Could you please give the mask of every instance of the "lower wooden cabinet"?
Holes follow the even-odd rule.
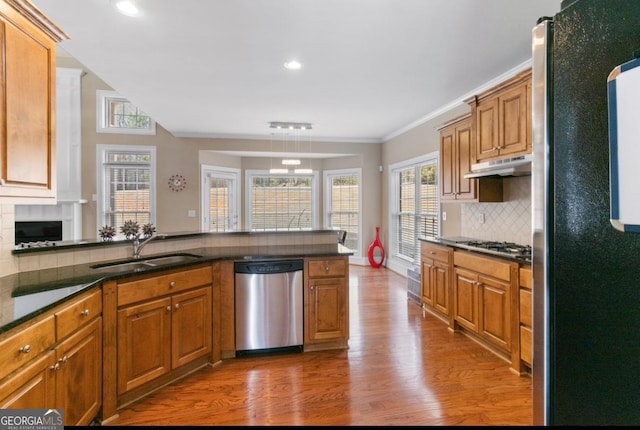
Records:
[[[119,286],[120,306],[117,313],[117,394],[121,395],[170,373],[196,359],[210,355],[212,350],[212,322],[211,267],[207,267],[159,275],[126,283]],[[164,291],[165,295],[155,296],[157,291]]]
[[[348,257],[336,257],[338,258],[308,259],[305,262],[304,317],[305,326],[304,333],[304,350],[312,350],[342,348],[347,348],[349,333],[348,270]]]
[[[451,271],[453,260],[453,248],[422,242],[421,245],[421,291],[422,289],[421,300],[424,308],[444,320],[448,322],[451,314],[450,310],[451,294]]]
[[[513,357],[518,351],[518,340],[514,333],[517,322],[517,294],[518,264],[495,258],[486,257],[463,251],[454,251],[454,303],[453,307],[454,329],[464,329],[469,333],[474,334],[494,350],[513,363]]]
[[[65,304],[43,315],[40,320],[25,328],[19,327],[0,341],[0,348],[9,358],[3,362],[4,369],[12,369],[12,363],[22,363],[14,372],[1,374],[6,376],[0,380],[0,408],[23,409],[64,409],[64,425],[89,425],[99,413],[102,403],[102,342],[101,291],[97,289],[83,294]],[[49,345],[42,344],[42,339],[49,339]]]
[[[532,285],[532,272],[530,267],[521,267],[519,273],[519,325],[520,347],[520,359],[530,370],[532,365],[533,343],[532,316],[533,316]]]

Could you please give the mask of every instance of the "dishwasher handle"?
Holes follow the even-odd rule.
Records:
[[[267,274],[284,273],[302,271],[304,266],[303,260],[288,260],[284,261],[254,262],[235,262],[235,273],[248,274]]]

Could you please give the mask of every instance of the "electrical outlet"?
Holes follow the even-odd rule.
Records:
[[[485,222],[485,217],[484,213],[479,213],[477,217],[478,221],[480,224],[484,224]]]

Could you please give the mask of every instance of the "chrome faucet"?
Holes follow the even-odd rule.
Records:
[[[163,239],[168,236],[165,234],[155,234],[145,239],[142,243],[137,236],[133,240],[132,245],[133,243],[133,259],[140,259],[140,254],[144,246],[152,240],[156,238]]]

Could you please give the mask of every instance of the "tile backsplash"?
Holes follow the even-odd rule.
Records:
[[[498,203],[466,203],[461,206],[461,232],[462,236],[485,240],[513,242],[522,245],[532,245],[532,230],[531,223],[532,217],[531,194],[531,175],[530,176],[503,178],[503,190],[504,202]]]

